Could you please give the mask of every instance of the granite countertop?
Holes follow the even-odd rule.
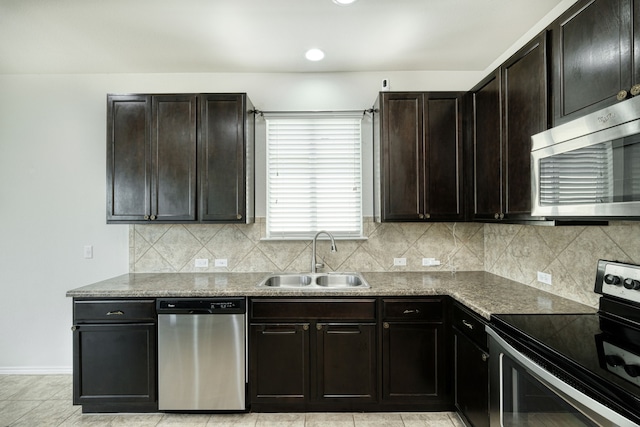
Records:
[[[256,296],[311,296],[315,297],[364,296],[412,296],[449,295],[487,319],[493,314],[520,313],[594,313],[597,309],[485,272],[410,272],[360,273],[371,286],[367,289],[311,290],[257,288],[257,284],[269,273],[136,273],[126,274],[68,291],[66,297],[85,298],[177,297]]]

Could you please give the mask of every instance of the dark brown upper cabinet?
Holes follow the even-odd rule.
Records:
[[[640,0],[581,0],[573,6],[551,25],[553,58],[553,121],[554,126],[603,108],[640,93],[640,35]]]
[[[247,96],[236,94],[204,94],[199,96],[200,114],[199,126],[200,156],[200,220],[208,222],[253,222],[253,148],[254,134],[253,115],[246,113],[254,108]]]
[[[374,140],[375,212],[376,220],[388,222],[395,221],[453,221],[463,219],[462,186],[461,94],[450,92],[381,92],[374,107],[380,112],[374,116]]]
[[[173,95],[107,95],[107,223],[186,222],[249,222],[253,220],[253,116],[248,112],[253,108],[245,94],[177,94]]]
[[[512,56],[502,66],[472,89],[470,115],[472,151],[473,155],[473,219],[480,221],[510,220],[515,221],[535,220],[531,216],[531,163],[530,159],[531,136],[548,128],[547,87],[547,62],[546,33],[542,33]]]

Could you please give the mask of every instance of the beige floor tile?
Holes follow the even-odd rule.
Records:
[[[210,419],[211,415],[209,414],[188,414],[170,413],[165,414],[157,425],[160,426],[188,427],[202,427],[206,426]]]
[[[56,400],[49,400],[43,402],[35,408],[27,413],[10,426],[15,427],[31,427],[35,426],[42,427],[53,427],[58,426],[70,417],[75,413],[80,411],[80,407],[74,407],[70,401]],[[14,400],[10,403],[17,403]]]
[[[355,427],[405,427],[400,413],[357,413],[353,414]]]
[[[150,414],[119,414],[114,417],[110,425],[110,426],[129,427],[154,427],[158,425],[164,416],[164,414],[160,413],[152,413]]]
[[[242,413],[240,414],[212,414],[208,422],[207,426],[224,427],[253,427],[257,424],[258,414],[256,413]]]
[[[305,423],[305,413],[260,413],[256,423],[256,427],[304,427]]]
[[[38,401],[0,401],[0,426],[7,426],[15,422],[42,404],[42,402]]]
[[[11,400],[47,400],[51,398],[55,395],[60,392],[61,388],[69,386],[69,375],[26,375],[24,379],[18,382],[23,385],[16,393],[11,395],[8,399]]]
[[[305,427],[354,427],[354,419],[353,414],[349,413],[305,413]]]
[[[439,412],[437,413],[403,413],[402,417],[405,427],[453,427],[455,426],[450,416],[450,413],[444,412]]]
[[[112,414],[84,414],[79,410],[74,413],[62,423],[61,422],[60,427],[73,427],[77,426],[88,427],[109,427],[114,419],[118,415]]]

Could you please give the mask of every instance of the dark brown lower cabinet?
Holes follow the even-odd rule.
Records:
[[[157,402],[156,333],[155,308],[152,300],[138,301],[74,301],[73,352],[73,404],[82,406],[82,412],[150,412],[157,411],[158,406]]]
[[[466,309],[456,303],[453,310],[454,351],[455,367],[455,404],[457,409],[465,419],[468,425],[475,427],[489,427],[489,372],[487,340],[483,321]]]
[[[260,299],[250,300],[250,330],[249,353],[251,410],[259,412],[292,411],[343,411],[372,409],[378,398],[377,365],[377,348],[376,299]]]
[[[377,373],[376,354],[376,323],[367,324],[351,323],[318,323],[316,327],[316,369],[315,400],[340,403],[343,399],[371,402],[376,402]]]
[[[279,405],[303,409],[309,394],[309,323],[291,323],[287,324],[250,324],[250,358],[249,363],[250,369],[251,401],[253,405],[271,405],[275,411]]]
[[[444,411],[453,409],[451,368],[448,351],[450,344],[446,314],[448,301],[440,297],[433,298],[383,299],[382,356],[382,400],[385,407],[402,410]]]

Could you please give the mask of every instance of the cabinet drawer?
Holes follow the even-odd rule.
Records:
[[[148,300],[79,300],[74,301],[74,322],[79,323],[120,323],[143,322],[156,322],[155,300],[150,299]]]
[[[485,329],[486,322],[484,321],[478,316],[463,308],[456,303],[453,308],[453,326],[459,331],[469,338],[482,349],[487,350],[487,339]]]
[[[388,321],[420,321],[443,322],[443,301],[438,297],[433,299],[383,299],[383,320]]]
[[[250,315],[252,320],[334,320],[338,321],[349,320],[375,320],[376,308],[376,299],[369,299],[257,299],[251,301]]]

